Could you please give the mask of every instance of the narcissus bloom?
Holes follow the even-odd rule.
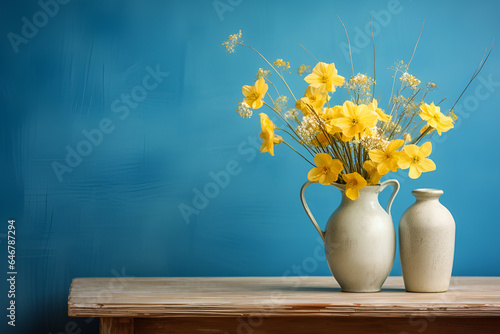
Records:
[[[368,106],[369,109],[377,114],[379,120],[385,123],[389,122],[391,120],[392,116],[385,114],[381,108],[378,108],[378,101],[375,99],[373,99],[371,103]]]
[[[363,131],[365,128],[373,126],[373,124],[377,119],[377,114],[370,111],[366,105],[356,105],[350,101],[346,101],[343,105],[342,110],[342,117],[336,118],[332,124],[342,129],[342,131],[345,137],[350,138],[359,133]]]
[[[389,142],[389,143],[385,149],[378,149],[370,150],[369,153],[370,159],[377,164],[377,170],[379,174],[384,175],[388,173],[389,171],[396,172],[398,167],[398,162],[401,152],[396,151],[404,144],[404,140],[398,139]]]
[[[260,149],[261,153],[268,152],[274,157],[274,145],[276,145],[283,142],[282,137],[274,134],[274,124],[265,113],[260,113],[261,120],[261,124],[262,132],[258,135],[263,141]]]
[[[409,168],[409,178],[415,179],[419,177],[422,172],[427,172],[432,171],[436,169],[436,165],[432,160],[427,158],[431,154],[432,150],[432,146],[431,142],[426,142],[420,147],[412,144],[404,146],[398,162],[400,168],[405,169]]]
[[[358,173],[354,172],[352,173],[342,175],[342,177],[346,183],[346,186],[345,193],[348,198],[352,200],[356,200],[359,196],[359,190],[366,186],[367,184],[366,180]]]
[[[265,79],[261,77],[256,81],[254,86],[246,85],[242,87],[242,92],[245,97],[243,101],[253,109],[257,109],[262,107],[263,103],[262,99],[264,98],[266,93],[268,89],[268,85],[265,83]]]
[[[295,107],[302,111],[303,115],[305,116],[311,113],[310,107],[313,107],[318,114],[319,112],[327,100],[328,94],[324,91],[319,88],[311,86],[308,86],[305,93],[303,97],[296,102]]]
[[[439,135],[443,132],[447,131],[454,127],[452,117],[446,116],[440,112],[440,107],[433,104],[435,103],[428,104],[424,103],[420,108],[421,112],[420,111],[419,115],[423,120],[427,121],[427,124],[432,127],[435,128]]]
[[[343,170],[343,165],[341,161],[337,159],[333,159],[328,153],[319,153],[315,155],[314,160],[316,167],[311,169],[308,174],[308,181],[317,181],[321,184],[328,185],[337,180],[339,173]]]
[[[374,185],[379,183],[381,178],[383,175],[379,174],[377,169],[377,165],[374,161],[370,160],[366,160],[363,164],[363,168],[367,171],[370,177],[368,181],[369,184]]]
[[[326,131],[331,134],[341,133],[342,129],[335,125],[335,121],[339,118],[342,117],[342,105],[338,105],[331,108],[327,108],[323,109],[319,116],[324,122]]]
[[[304,80],[314,87],[320,88],[322,90],[330,92],[335,92],[335,86],[341,86],[344,81],[344,77],[339,75],[334,63],[328,64],[323,62],[319,62],[314,68],[312,73],[306,76]]]

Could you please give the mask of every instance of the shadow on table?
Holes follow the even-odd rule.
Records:
[[[342,292],[341,287],[322,287],[300,286],[259,286],[260,289],[265,289],[275,291],[288,291],[309,292]],[[403,288],[384,288],[384,286],[380,292],[404,292],[407,291]],[[345,292],[348,293],[350,292]]]

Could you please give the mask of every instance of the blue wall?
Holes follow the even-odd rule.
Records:
[[[383,106],[388,100],[392,72],[387,70],[397,59],[409,60],[424,17],[425,28],[410,71],[424,82],[433,79],[440,88],[432,97],[436,102],[448,96],[443,106],[449,108],[469,79],[494,36],[500,37],[499,4],[494,1],[357,1],[285,1],[217,0],[191,1],[70,1],[47,9],[52,15],[39,14],[43,7],[36,1],[6,1],[0,3],[0,125],[1,151],[0,264],[2,278],[7,271],[7,219],[17,219],[17,324],[15,333],[59,333],[72,326],[66,315],[66,298],[71,278],[86,276],[186,276],[295,275],[330,275],[325,260],[314,258],[314,251],[322,246],[299,201],[298,192],[310,166],[283,145],[276,147],[276,157],[258,153],[254,143],[260,131],[259,118],[241,119],[234,110],[241,99],[241,85],[252,83],[257,68],[266,66],[251,50],[239,48],[235,54],[226,54],[220,42],[241,28],[245,40],[273,60],[280,57],[291,63],[290,83],[299,96],[307,86],[294,70],[302,63],[314,65],[314,61],[297,43],[301,43],[322,60],[336,63],[341,75],[350,76],[350,66],[343,51],[346,36],[336,16],[340,15],[351,34],[355,72],[372,72],[372,50],[363,38],[369,17],[373,16],[376,27],[378,94]],[[439,168],[415,181],[402,174],[395,175],[403,186],[392,208],[395,222],[413,201],[410,191],[423,186],[443,189],[442,203],[454,214],[457,226],[454,275],[500,275],[500,255],[498,207],[499,189],[498,124],[500,120],[500,53],[496,46],[488,63],[465,95],[456,128],[434,142],[432,158]],[[211,182],[211,175],[230,168],[233,172],[228,184],[211,197],[204,208],[184,219],[179,206],[192,206],[198,192]],[[311,208],[323,223],[340,201],[336,190],[315,186],[308,191]],[[95,333],[97,321],[76,320],[81,333]],[[1,278],[1,310],[7,308],[6,281]],[[78,159],[67,152],[79,149],[87,155]],[[401,275],[398,256],[391,275]],[[95,144],[86,146],[85,130]],[[38,22],[39,28],[27,25],[23,20]],[[4,312],[1,325],[7,327]],[[126,100],[131,93],[137,100]]]

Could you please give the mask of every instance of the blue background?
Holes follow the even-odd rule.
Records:
[[[0,278],[7,273],[6,220],[16,218],[17,238],[17,325],[13,333],[61,333],[73,319],[82,333],[96,333],[98,321],[66,318],[67,291],[72,278],[86,276],[233,276],[330,275],[326,262],[313,254],[322,244],[301,206],[298,193],[310,166],[283,145],[276,146],[276,155],[259,154],[253,144],[260,130],[259,118],[241,119],[235,110],[242,98],[241,85],[253,83],[257,68],[267,65],[249,49],[239,47],[234,54],[226,54],[221,42],[241,28],[244,41],[258,49],[272,61],[281,57],[292,65],[289,81],[297,96],[301,96],[307,85],[295,70],[302,63],[314,66],[315,60],[297,44],[301,43],[324,62],[335,62],[340,74],[350,77],[350,66],[343,50],[345,35],[336,15],[340,15],[350,32],[355,71],[371,75],[373,67],[372,47],[364,38],[369,17],[374,16],[376,50],[377,92],[381,106],[387,105],[392,77],[390,69],[396,60],[409,60],[424,18],[425,28],[409,71],[425,82],[431,79],[441,88],[427,100],[437,102],[447,96],[442,109],[449,108],[466,84],[494,36],[500,36],[499,6],[497,1],[400,1],[393,9],[391,1],[281,1],[219,0],[217,9],[213,1],[72,1],[60,5],[57,13],[15,52],[7,34],[22,34],[23,16],[31,22],[42,7],[35,1],[8,1],[0,3],[0,129],[1,141]],[[500,276],[500,255],[498,207],[499,169],[498,146],[500,55],[496,46],[480,77],[471,86],[460,104],[459,121],[454,130],[435,140],[432,157],[439,169],[412,181],[403,173],[394,175],[403,185],[392,207],[396,225],[405,209],[413,203],[412,188],[427,187],[443,189],[442,203],[454,214],[457,227],[454,275]],[[68,148],[76,150],[85,137],[81,131],[97,129],[102,119],[110,119],[112,130],[73,168],[59,179],[51,166],[55,163],[65,164]],[[239,164],[225,187],[213,191],[204,208],[184,219],[179,207],[193,205],[197,191],[202,191],[212,180],[210,174],[225,170],[228,164]],[[335,189],[317,186],[308,189],[310,207],[323,224],[338,204],[340,196]],[[138,93],[149,68],[157,68],[169,74],[133,108],[112,104],[124,94]],[[8,306],[6,280],[0,279],[1,310]],[[401,275],[398,253],[391,275]],[[345,95],[340,89],[333,97],[340,101]],[[385,207],[389,191],[380,198]],[[3,311],[1,328],[7,328]]]

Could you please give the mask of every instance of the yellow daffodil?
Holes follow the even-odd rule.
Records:
[[[398,161],[401,153],[396,151],[404,144],[404,140],[398,139],[389,142],[389,143],[385,149],[374,149],[369,151],[369,155],[371,160],[377,164],[377,170],[379,174],[384,175],[388,173],[389,171],[396,172],[398,167]]]
[[[419,177],[422,172],[427,172],[435,170],[436,166],[432,160],[427,158],[431,154],[432,150],[432,146],[431,142],[426,142],[419,147],[413,144],[404,146],[400,156],[398,162],[400,168],[405,169],[409,168],[409,178],[415,179]]]
[[[325,153],[318,153],[314,158],[314,162],[316,167],[311,169],[308,174],[308,181],[317,181],[321,184],[328,185],[336,181],[340,172],[342,171],[343,167],[342,162],[337,159],[333,159],[329,154]]]
[[[311,105],[318,114],[319,112],[327,100],[328,94],[324,91],[316,87],[308,86],[305,93],[303,97],[296,102],[295,107],[302,111],[303,115],[307,115],[311,113],[309,105],[310,107]]]
[[[261,124],[262,132],[258,135],[263,141],[260,149],[261,153],[268,152],[274,157],[274,145],[276,145],[283,142],[282,137],[274,134],[274,124],[265,113],[260,113]]]
[[[264,98],[266,93],[268,89],[268,85],[265,83],[265,79],[261,77],[256,81],[254,86],[246,85],[242,87],[242,92],[245,97],[243,101],[253,109],[258,109],[262,107],[263,103],[262,99]]]
[[[332,124],[342,129],[343,135],[348,138],[351,138],[355,135],[361,132],[366,128],[373,125],[374,121],[376,122],[377,116],[376,114],[370,111],[366,105],[356,105],[350,101],[346,101],[343,105],[341,114],[343,116],[336,118]]]
[[[319,115],[322,120],[324,120],[325,128],[325,130],[330,134],[334,134],[343,132],[341,128],[335,125],[336,120],[341,117],[342,117],[342,105],[338,105],[331,108],[325,108]]]
[[[378,108],[378,101],[375,99],[373,99],[371,103],[368,106],[369,109],[377,114],[379,120],[385,123],[387,123],[391,120],[392,116],[385,114],[381,108]]]
[[[344,81],[344,77],[339,75],[334,63],[328,64],[323,62],[319,62],[314,68],[312,73],[308,75],[304,78],[305,81],[314,87],[320,88],[322,90],[329,92],[335,92],[335,86],[341,86]]]
[[[433,104],[435,103],[428,104],[424,103],[420,108],[421,112],[420,111],[419,115],[423,120],[427,121],[427,124],[432,127],[435,128],[439,135],[443,132],[447,131],[454,127],[452,117],[446,116],[440,112],[440,107]]]
[[[366,186],[367,184],[366,180],[358,173],[354,172],[352,173],[342,175],[342,177],[346,183],[346,186],[345,193],[348,198],[352,200],[356,200],[359,196],[359,190]]]
[[[369,184],[374,185],[379,183],[381,178],[383,175],[379,174],[377,169],[377,165],[374,161],[370,160],[366,160],[363,164],[363,168],[367,171],[370,177],[368,181]]]

